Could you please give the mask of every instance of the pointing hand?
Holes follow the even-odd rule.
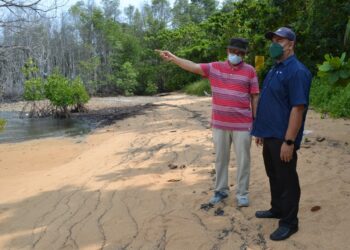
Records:
[[[159,54],[164,60],[168,61],[172,61],[175,57],[176,56],[171,53],[171,52],[163,50],[156,50],[158,49],[154,50],[159,53]]]

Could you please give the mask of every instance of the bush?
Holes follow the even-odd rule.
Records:
[[[202,79],[186,86],[184,89],[185,93],[192,95],[203,96],[207,94],[205,93],[211,94],[211,90],[209,81],[206,79]]]
[[[32,78],[30,79],[25,81],[24,88],[24,99],[28,101],[34,101],[41,100],[45,98],[45,94],[44,83],[42,79],[40,78]]]
[[[69,116],[69,112],[68,107],[75,105],[77,110],[83,110],[83,104],[89,100],[89,96],[80,78],[79,77],[72,81],[72,82],[60,74],[56,72],[49,76],[45,85],[45,94],[53,106],[61,112],[55,115],[65,116]]]
[[[310,98],[310,103],[317,111],[329,113],[332,117],[350,117],[350,83],[346,87],[338,86],[333,86],[328,83],[317,78],[315,78],[312,83],[311,87]]]
[[[327,111],[328,103],[327,103],[330,99],[333,93],[332,87],[329,85],[316,78],[315,77],[311,85],[310,96],[310,104],[317,110],[321,112],[323,112]]]
[[[72,94],[73,104],[79,106],[81,106],[89,101],[90,98],[86,90],[80,77],[78,77],[74,79],[71,84]]]
[[[151,82],[149,82],[146,87],[145,92],[148,95],[153,95],[157,93],[158,89],[157,85],[155,83]]]
[[[318,69],[317,78],[314,78],[311,88],[310,97],[310,104],[315,107],[316,110],[329,113],[332,117],[350,117],[350,60],[345,61],[346,54],[344,53],[339,57],[334,57],[328,54],[325,55],[325,61],[321,65],[317,65]]]
[[[350,60],[346,61],[345,59],[346,55],[345,51],[344,53],[342,53],[341,57],[334,57],[328,54],[325,55],[325,60],[322,65],[317,65],[318,67],[318,71],[317,76],[326,81],[330,84],[333,85],[347,84],[350,80]]]
[[[63,76],[60,74],[56,72],[57,73],[54,73],[48,77],[47,82],[45,86],[45,95],[56,108],[59,108],[66,113],[67,113],[67,109],[69,105],[73,105],[74,104],[73,97],[73,92],[68,80]]]
[[[0,119],[0,132],[5,128],[7,121],[4,119]]]
[[[337,93],[335,93],[332,97],[329,102],[329,109],[332,116],[337,117],[346,117],[350,118],[350,84],[346,84],[348,85],[344,88],[338,87]]]

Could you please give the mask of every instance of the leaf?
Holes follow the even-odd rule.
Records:
[[[329,74],[326,72],[322,71],[318,71],[317,74],[318,77],[322,78],[327,76]]]
[[[325,57],[326,60],[329,61],[331,60],[331,56],[328,54],[326,54]]]
[[[343,64],[344,61],[346,56],[346,52],[343,52],[340,59]]]
[[[332,85],[336,83],[339,79],[339,75],[336,73],[332,73],[334,74],[329,74],[328,79],[330,84],[332,84]]]
[[[342,63],[339,57],[333,57],[329,62],[329,63],[333,69],[340,69],[342,65]]]
[[[349,38],[350,34],[350,16],[347,24],[345,33],[344,38],[344,46],[345,46]]]
[[[340,78],[345,79],[349,78],[350,76],[350,70],[340,70],[339,73]]]
[[[320,71],[328,72],[329,71],[333,68],[331,66],[328,62],[324,62],[323,64],[318,67]]]

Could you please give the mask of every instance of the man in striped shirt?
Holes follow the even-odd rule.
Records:
[[[248,41],[242,38],[232,38],[227,47],[228,60],[221,62],[215,62],[198,64],[188,60],[175,56],[171,52],[157,50],[162,58],[167,61],[171,62],[190,72],[198,74],[209,79],[212,92],[212,116],[211,123],[213,130],[213,138],[216,155],[215,165],[216,171],[215,193],[208,203],[216,204],[227,198],[229,193],[228,176],[228,168],[230,156],[231,145],[233,142],[237,162],[236,197],[238,206],[245,207],[249,205],[248,188],[249,190],[250,162],[250,154],[252,121],[255,116],[257,106],[259,90],[258,82],[255,70],[251,65],[245,63],[242,58],[247,54],[248,45]]]

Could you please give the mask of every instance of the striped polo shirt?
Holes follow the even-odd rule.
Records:
[[[200,65],[204,73],[204,77],[209,79],[212,92],[212,119],[211,123],[213,128],[235,131],[250,131],[252,127],[252,123],[251,94],[259,94],[259,87],[256,72],[253,66],[250,65],[243,62],[236,66],[232,66],[228,61],[223,62],[216,62],[201,64]]]

